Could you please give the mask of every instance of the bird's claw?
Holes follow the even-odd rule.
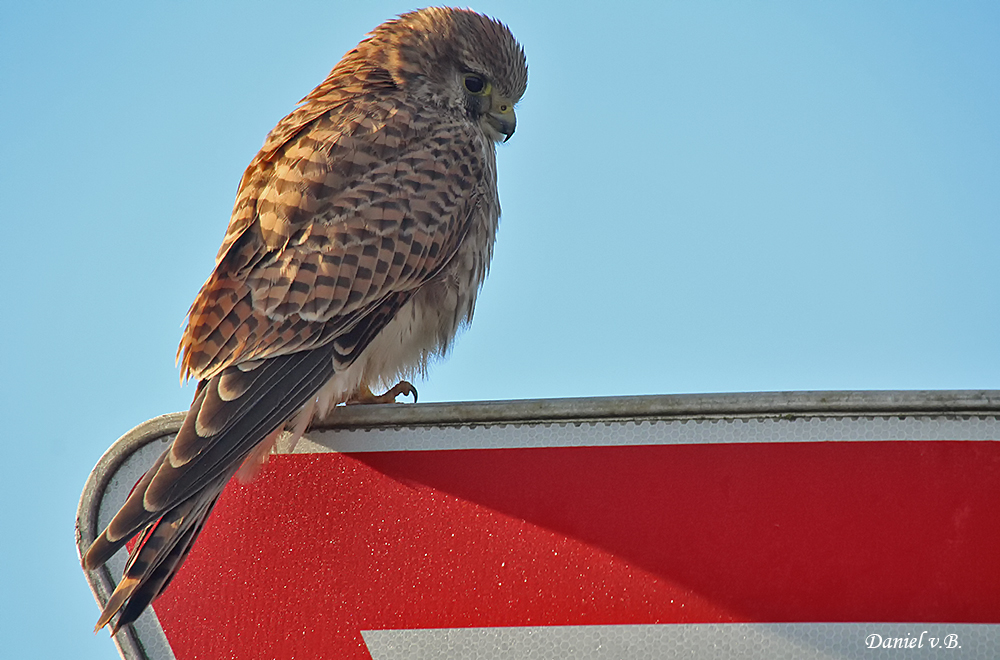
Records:
[[[418,393],[416,388],[409,382],[404,380],[398,383],[384,394],[380,395],[374,395],[368,387],[364,387],[346,402],[347,405],[397,403],[396,398],[399,396],[413,395],[413,403],[416,403],[418,399]]]

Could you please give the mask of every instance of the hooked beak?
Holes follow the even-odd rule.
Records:
[[[502,142],[506,142],[514,134],[516,126],[516,118],[513,107],[513,103],[507,98],[496,95],[491,97],[491,105],[484,118],[489,127],[493,129],[497,135],[493,136],[495,140],[500,141],[500,136],[503,136]]]

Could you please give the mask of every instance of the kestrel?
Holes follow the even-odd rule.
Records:
[[[371,391],[424,371],[430,358],[446,353],[459,328],[469,321],[492,254],[500,209],[496,180],[495,142],[507,140],[515,130],[514,107],[528,85],[524,51],[504,24],[468,10],[431,8],[404,14],[377,27],[333,68],[328,77],[273,129],[243,175],[227,231],[213,271],[193,303],[178,351],[183,376],[199,379],[193,403],[175,440],[140,480],[121,509],[84,555],[83,568],[95,570],[141,530],[120,583],[99,616],[97,630],[117,616],[112,633],[134,620],[163,591],[187,555],[227,482],[242,466],[259,462],[284,429],[300,435],[311,421],[343,402],[388,401],[412,389],[404,380],[378,398]]]

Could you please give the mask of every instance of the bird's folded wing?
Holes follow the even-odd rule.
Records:
[[[138,530],[239,464],[262,439],[279,427],[333,375],[335,368],[349,365],[416,290],[447,265],[467,231],[480,199],[476,185],[484,163],[469,153],[475,140],[448,123],[424,132],[399,110],[368,126],[354,125],[350,135],[341,135],[342,126],[324,113],[293,135],[270,161],[260,161],[258,171],[246,175],[233,220],[252,210],[253,219],[231,243],[193,305],[181,347],[184,354],[182,368],[203,380],[179,435],[157,464],[150,470],[86,556],[85,565],[94,567],[110,556]]]
[[[331,340],[391,295],[412,292],[440,271],[454,255],[481,200],[480,183],[487,165],[478,144],[483,141],[460,122],[424,125],[404,108],[394,108],[355,121],[321,114],[278,149],[273,160],[261,161],[245,175],[227,240],[228,248],[190,310],[188,327],[181,342],[182,372],[205,380],[231,365],[299,351]]]

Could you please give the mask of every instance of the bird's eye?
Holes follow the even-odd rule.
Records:
[[[487,84],[483,77],[475,74],[467,74],[464,78],[464,84],[466,89],[473,94],[482,94],[487,87]]]

